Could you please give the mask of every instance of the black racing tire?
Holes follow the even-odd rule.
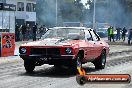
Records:
[[[33,62],[29,61],[24,61],[24,66],[27,73],[33,73],[33,72],[35,68],[35,66]]]
[[[62,66],[63,65],[55,64],[54,63],[54,67],[57,68],[61,68]]]
[[[82,61],[81,54],[78,54],[75,60],[72,61],[72,67],[71,65],[72,71],[73,74],[77,74],[78,73],[77,69],[78,67],[82,68],[82,64],[81,59]]]
[[[93,61],[94,66],[95,64],[95,69],[104,69],[105,68],[106,60],[106,51],[103,50],[101,54],[98,58],[95,59],[95,61]]]
[[[129,39],[128,42],[129,46],[131,44]]]

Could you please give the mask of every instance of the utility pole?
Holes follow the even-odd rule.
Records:
[[[96,15],[96,0],[94,0],[94,5],[93,18],[93,28],[96,32],[95,27],[95,23],[96,25],[95,21],[96,23],[95,19],[96,21],[95,17],[96,19],[95,13]]]
[[[56,27],[58,24],[58,0],[56,0]]]

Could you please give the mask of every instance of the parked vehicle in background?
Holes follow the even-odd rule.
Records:
[[[105,41],[101,40],[101,39],[97,33],[93,30],[88,28],[82,27],[56,27],[49,29],[39,41],[31,42],[21,45],[19,49],[20,55],[20,56],[24,61],[24,66],[26,71],[29,72],[33,72],[35,66],[40,66],[44,64],[54,65],[56,67],[66,66],[71,69],[74,71],[72,72],[76,72],[77,68],[78,67],[82,67],[82,64],[89,62],[92,62],[95,66],[96,69],[104,69],[105,67],[106,62],[106,58],[109,52],[109,46]]]
[[[101,38],[104,38],[108,36],[108,31],[107,33],[108,28],[100,28],[97,30],[96,31]]]
[[[81,26],[81,22],[63,22],[63,26],[66,27],[80,27]]]

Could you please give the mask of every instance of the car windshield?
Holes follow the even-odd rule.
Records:
[[[53,29],[48,30],[41,38],[41,39],[52,38],[60,38],[66,40],[64,39],[78,40],[83,40],[85,35],[84,30],[82,29],[66,28],[62,28],[58,29],[60,28],[56,29],[53,28]]]

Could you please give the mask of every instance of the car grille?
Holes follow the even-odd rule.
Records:
[[[41,55],[39,54],[44,55],[60,55],[60,49],[58,48],[31,48],[30,54],[32,55],[33,54],[38,54]]]

